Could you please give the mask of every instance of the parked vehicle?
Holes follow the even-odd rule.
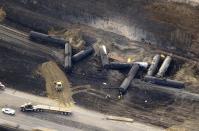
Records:
[[[6,88],[5,85],[3,85],[0,81],[0,89],[3,90]]]
[[[56,91],[62,91],[63,87],[63,85],[61,81],[57,81],[56,83],[55,81],[55,87]]]
[[[2,112],[5,114],[11,115],[15,115],[15,110],[10,108],[2,108]]]

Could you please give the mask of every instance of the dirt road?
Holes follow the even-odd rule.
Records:
[[[68,79],[66,75],[64,73],[58,66],[55,62],[50,61],[50,62],[43,63],[40,69],[43,76],[46,82],[46,88],[48,97],[55,99],[57,99],[62,104],[67,105],[71,103],[73,103],[71,89],[71,84]],[[55,83],[53,83],[58,81],[61,81],[63,85],[63,90],[61,91],[56,91],[55,87]]]

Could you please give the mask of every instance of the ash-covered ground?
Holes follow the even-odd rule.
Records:
[[[174,53],[175,55],[166,77],[186,82],[186,86],[184,90],[194,93],[199,93],[199,89],[198,58],[197,54],[198,50],[196,49],[198,41],[197,32],[197,26],[186,26],[190,24],[182,18],[175,15],[171,15],[172,13],[164,15],[164,10],[168,10],[171,11],[174,7],[169,8],[169,3],[162,3],[156,2],[145,7],[145,9],[149,11],[150,17],[149,16],[150,26],[150,30],[161,30],[166,23],[167,27],[176,27],[166,34],[166,39],[170,39],[170,35],[172,35],[172,42],[176,42],[176,45],[171,45],[175,47],[175,48],[164,50],[164,47],[168,47],[167,43],[164,46],[164,40],[160,43],[156,45],[147,41],[143,42],[138,41],[134,41],[126,36],[124,32],[119,34],[113,31],[109,32],[111,28],[105,29],[105,24],[103,28],[98,29],[89,26],[75,23],[75,24],[68,23],[62,19],[55,17],[51,14],[49,16],[44,13],[39,13],[35,11],[36,7],[28,7],[32,4],[25,8],[18,3],[7,4],[11,1],[7,1],[7,3],[3,4],[8,12],[8,17],[5,21],[5,24],[26,32],[33,30],[37,30],[45,32],[51,32],[50,27],[53,30],[57,30],[59,36],[64,37],[66,31],[73,31],[79,30],[82,34],[87,46],[94,45],[100,41],[107,46],[109,52],[116,54],[116,58],[125,61],[130,57],[135,61],[145,61],[150,62],[152,58],[157,52],[166,54]],[[106,70],[102,68],[100,59],[96,51],[93,55],[73,65],[71,73],[65,73],[72,85],[73,94],[73,98],[78,105],[94,110],[109,114],[130,117],[142,122],[148,123],[164,127],[166,128],[174,126],[185,128],[192,130],[197,130],[198,126],[197,122],[199,117],[198,110],[198,102],[176,98],[165,93],[141,90],[135,87],[131,86],[122,100],[117,99],[118,90],[109,88],[117,88],[121,83],[127,74],[128,70],[117,71],[113,70]],[[39,95],[46,95],[45,88],[45,82],[44,80],[38,71],[38,67],[44,62],[48,61],[48,59],[38,58],[38,57],[25,54],[13,50],[0,47],[0,80],[16,89],[33,93]],[[187,18],[191,19],[193,24],[198,22],[198,13],[198,8],[176,3],[173,5],[178,7],[175,12],[179,12]],[[141,86],[145,86],[146,88],[151,85],[141,83],[140,80],[146,72],[146,70],[138,72],[136,81]],[[160,31],[154,36],[162,38],[165,32]],[[189,34],[192,33],[192,45],[185,45],[189,43]],[[180,40],[183,36],[187,36],[186,43],[181,42]],[[159,28],[155,28],[153,22],[160,24],[157,27],[163,27]],[[19,14],[24,15],[20,19],[16,19]],[[182,12],[188,10],[188,14]],[[195,15],[190,17],[189,13]],[[177,21],[184,21],[181,23],[175,22]],[[143,16],[141,12],[138,16]],[[167,18],[159,17],[163,15]],[[106,96],[110,94],[110,99]],[[180,29],[180,32],[176,30],[174,29]],[[139,4],[146,4],[137,2]],[[17,15],[16,10],[19,11]],[[45,8],[49,9],[50,6]],[[27,19],[26,23],[23,22]]]
[[[43,78],[37,73],[37,69],[40,64],[46,61],[46,59],[42,59],[34,56],[28,56],[20,53],[13,50],[8,49],[4,47],[0,47],[0,73],[0,78],[3,83],[12,87],[17,90],[25,91],[39,95],[44,95],[43,92],[45,89],[45,82]]]

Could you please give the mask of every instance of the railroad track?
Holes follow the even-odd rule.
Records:
[[[3,31],[8,32],[17,36],[21,37],[25,39],[28,39],[28,35],[24,33],[18,31],[9,27],[3,26],[5,25],[0,25],[0,30]]]
[[[159,48],[154,45],[148,45],[145,43],[137,41],[132,41],[130,42],[134,42],[134,43],[142,45],[141,47],[145,49],[148,49],[153,50],[155,51],[153,52],[160,53],[167,55],[171,55],[172,53],[172,56],[178,59],[191,62],[198,63],[199,63],[199,59],[196,57],[191,58],[187,56],[181,56],[179,55],[173,51],[169,51],[166,49],[161,49]]]
[[[179,55],[180,52],[176,52],[175,50],[170,50],[161,48],[155,45],[150,44],[152,45],[150,45],[146,43],[138,41],[132,41],[131,39],[130,43],[132,43],[136,44],[136,48],[135,47],[135,45],[130,45],[132,44],[127,45],[119,46],[121,45],[114,44],[115,47],[123,51],[128,51],[133,49],[140,48],[142,48],[146,50],[151,50],[155,53],[167,55],[172,55],[172,57],[173,57],[180,60],[196,63],[199,63],[199,58],[193,54],[195,56],[189,56],[185,54],[189,53],[187,52],[192,53],[188,51],[185,53],[184,54],[182,53]]]
[[[30,41],[28,35],[24,33],[18,31],[2,25],[0,25],[0,39],[9,43],[10,42],[12,41],[16,46],[22,46],[26,48],[31,49],[33,51],[40,51],[40,52],[52,57],[53,58],[56,60],[57,58],[59,61],[60,62],[61,57],[62,59],[62,54],[59,53],[59,51],[53,48],[48,47],[40,44],[38,44],[34,42]]]
[[[33,42],[28,40],[28,35],[21,33],[17,31],[14,31],[14,30],[7,27],[1,25],[0,28],[0,34],[2,34],[8,37],[12,37],[12,38],[22,42],[21,44],[26,45],[28,45],[24,43],[27,43],[31,45],[31,46],[36,48],[44,50],[43,49],[45,50],[43,51],[48,51],[48,53],[52,53],[52,51],[47,50],[46,47],[41,46],[43,45],[37,45],[37,44]]]

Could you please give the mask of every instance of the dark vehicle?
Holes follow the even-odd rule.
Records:
[[[65,115],[71,115],[72,113],[71,111],[65,108],[58,107],[54,107],[45,105],[35,105],[35,106],[30,103],[25,103],[25,104],[20,106],[21,111],[24,112],[45,112],[43,111],[50,112],[59,113]]]

